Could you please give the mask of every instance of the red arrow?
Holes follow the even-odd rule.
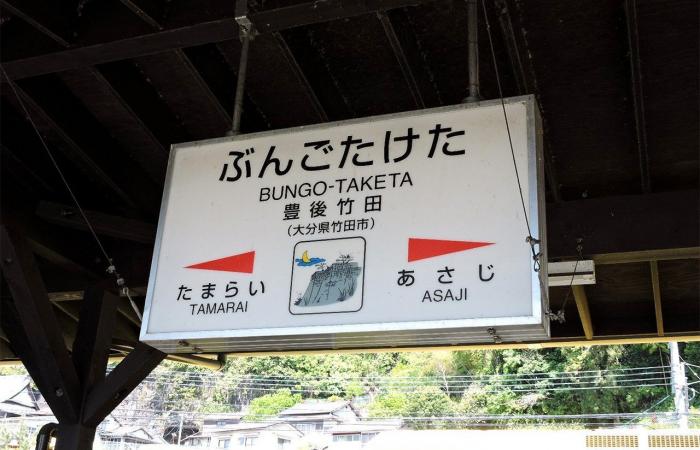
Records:
[[[494,243],[486,242],[458,241],[448,240],[425,239],[415,238],[409,238],[408,245],[408,262],[420,260],[448,254],[472,249],[492,245]]]
[[[209,270],[245,273],[253,273],[255,255],[255,251],[250,251],[250,252],[238,254],[222,258],[204,262],[188,266],[185,268]]]

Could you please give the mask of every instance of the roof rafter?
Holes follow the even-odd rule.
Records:
[[[82,94],[84,90],[75,88],[76,83],[92,83],[94,87],[88,91],[92,94],[101,93],[102,97],[80,95],[81,101],[88,106],[100,121],[110,128],[118,129],[126,123],[127,133],[115,133],[117,138],[134,133],[137,137],[121,143],[128,149],[135,149],[136,160],[144,153],[158,152],[158,147],[162,154],[159,168],[153,168],[146,164],[142,164],[157,183],[164,176],[165,158],[166,151],[153,137],[151,132],[97,69],[89,67],[85,71],[81,70],[60,74],[61,79],[72,88],[73,93]],[[10,7],[12,11],[35,28],[66,48],[70,46],[70,42],[60,36],[58,32],[52,29],[58,26],[56,19],[51,20],[49,15],[38,18],[38,11],[29,12],[31,3],[27,2],[22,5],[23,11],[16,7]],[[113,107],[104,108],[105,97],[112,101]],[[109,121],[117,114],[117,121]],[[7,2],[2,0],[4,7]]]
[[[184,48],[236,39],[239,33],[238,23],[234,17],[229,17],[98,44],[90,45],[4,63],[3,65],[10,78],[19,79],[104,63],[143,56],[180,48]],[[258,33],[272,32],[311,24],[331,21],[386,10],[416,5],[435,0],[368,0],[361,2],[349,2],[341,0],[330,0],[323,2],[310,2],[283,8],[252,13],[248,16]]]
[[[61,80],[83,104],[87,107],[100,123],[111,130],[115,139],[148,174],[151,179],[157,183],[161,182],[164,176],[167,157],[167,150],[156,137],[150,129],[102,72],[95,68],[87,68],[65,72],[58,74]]]
[[[660,282],[659,278],[658,263],[657,259],[650,262],[650,267],[652,287],[657,331],[658,336],[664,336],[664,331],[663,314],[661,300]]]
[[[393,52],[399,65],[405,80],[415,102],[417,108],[421,109],[425,109],[425,103],[414,74],[406,55],[389,16],[384,12],[378,12],[377,16],[382,25],[386,36],[391,46]]]
[[[136,204],[130,196],[92,159],[84,149],[79,146],[59,124],[23,89],[15,83],[15,87],[20,98],[15,98],[8,93],[7,97],[10,102],[16,105],[17,111],[22,111],[20,100],[26,106],[33,122],[37,126],[37,131],[43,135],[48,142],[57,141],[61,144],[58,149],[67,154],[83,172],[87,176],[96,180],[127,205],[132,208],[136,208]]]
[[[625,0],[625,7],[631,78],[633,106],[634,112],[637,147],[639,158],[639,163],[642,192],[647,193],[651,191],[651,181],[649,164],[644,99],[640,57],[639,36],[636,0]]]
[[[303,90],[309,99],[321,122],[326,122],[329,120],[325,109],[319,100],[314,90],[305,75],[293,53],[281,33],[277,32],[273,32],[272,35],[276,40],[282,55],[287,62],[291,70],[299,82]]]
[[[191,101],[202,103],[201,108],[211,112],[203,119],[215,122],[216,128],[223,127],[221,134],[226,130],[231,121],[230,115],[224,108],[205,80],[185,52],[181,49],[177,48],[172,50],[172,57],[168,61],[177,65],[176,70],[169,72],[169,76],[180,76],[182,80],[181,86],[190,86],[190,89],[198,89],[198,93],[190,97]],[[155,30],[163,30],[163,24],[159,17],[155,17],[154,12],[149,13],[148,11],[154,11],[155,7],[151,5],[146,5],[144,0],[120,0],[127,8],[133,12],[142,20]],[[215,137],[212,134],[208,137]]]
[[[47,14],[47,11],[41,11],[37,8],[33,8],[32,2],[26,1],[21,2],[21,7],[17,6],[19,3],[15,1],[14,3],[10,0],[0,0],[0,6],[24,21],[37,30],[50,38],[62,46],[66,48],[70,46],[68,35],[67,24],[63,23],[59,25],[61,14]],[[52,2],[55,6],[61,2]],[[44,9],[48,9],[45,4]],[[59,26],[62,29],[58,30]]]

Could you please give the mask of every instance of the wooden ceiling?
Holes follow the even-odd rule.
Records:
[[[656,336],[661,332],[655,302],[660,303],[665,335],[697,335],[700,331],[700,217],[698,189],[700,182],[697,0],[644,0],[577,2],[549,0],[485,0],[505,96],[535,94],[543,116],[550,260],[575,260],[577,239],[582,239],[584,257],[597,260],[598,284],[586,287],[594,339],[615,336]],[[121,272],[143,300],[169,147],[175,143],[223,136],[230,127],[241,46],[234,0],[61,0],[0,0],[0,63],[89,215]],[[246,17],[258,30],[250,49],[242,128],[245,133],[460,103],[468,94],[466,2],[454,0],[328,0],[308,3],[294,0],[252,0]],[[29,243],[70,347],[83,288],[105,277],[106,263],[92,240],[13,91],[3,76],[0,123],[3,222],[20,229]],[[484,18],[479,17],[481,95],[485,100],[498,97]],[[566,322],[552,325],[554,339],[582,340],[584,333],[574,299],[566,303]],[[137,340],[138,319],[124,299],[115,343]],[[568,288],[551,288],[552,311],[562,306]],[[0,358],[14,357],[8,341],[0,341]],[[12,301],[3,285],[3,303]]]

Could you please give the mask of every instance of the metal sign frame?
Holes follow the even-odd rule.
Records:
[[[160,251],[176,153],[182,149],[214,143],[233,142],[246,139],[313,130],[321,130],[355,124],[364,124],[386,119],[415,117],[432,113],[447,112],[502,104],[500,99],[327,123],[218,138],[172,145],[168,165],[141,329],[140,340],[163,351],[171,353],[222,352],[289,351],[309,349],[411,347],[451,345],[470,343],[486,343],[503,341],[518,342],[550,339],[548,317],[546,230],[541,118],[533,95],[503,99],[504,104],[522,103],[526,105],[527,130],[528,192],[523,192],[531,228],[535,238],[540,240],[540,270],[531,272],[532,316],[523,316],[382,323],[308,326],[233,330],[214,330],[187,332],[150,333],[148,329]],[[513,170],[513,189],[519,189]],[[523,239],[527,238],[527,230],[523,223]],[[504,147],[503,152],[509,152],[510,148]],[[506,133],[505,120],[502,133]],[[519,167],[520,173],[526,168]]]

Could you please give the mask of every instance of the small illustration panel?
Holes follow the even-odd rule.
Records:
[[[311,314],[353,312],[359,311],[362,307],[365,257],[365,241],[363,237],[346,238],[300,242],[295,245],[293,255],[289,310],[291,314]]]

